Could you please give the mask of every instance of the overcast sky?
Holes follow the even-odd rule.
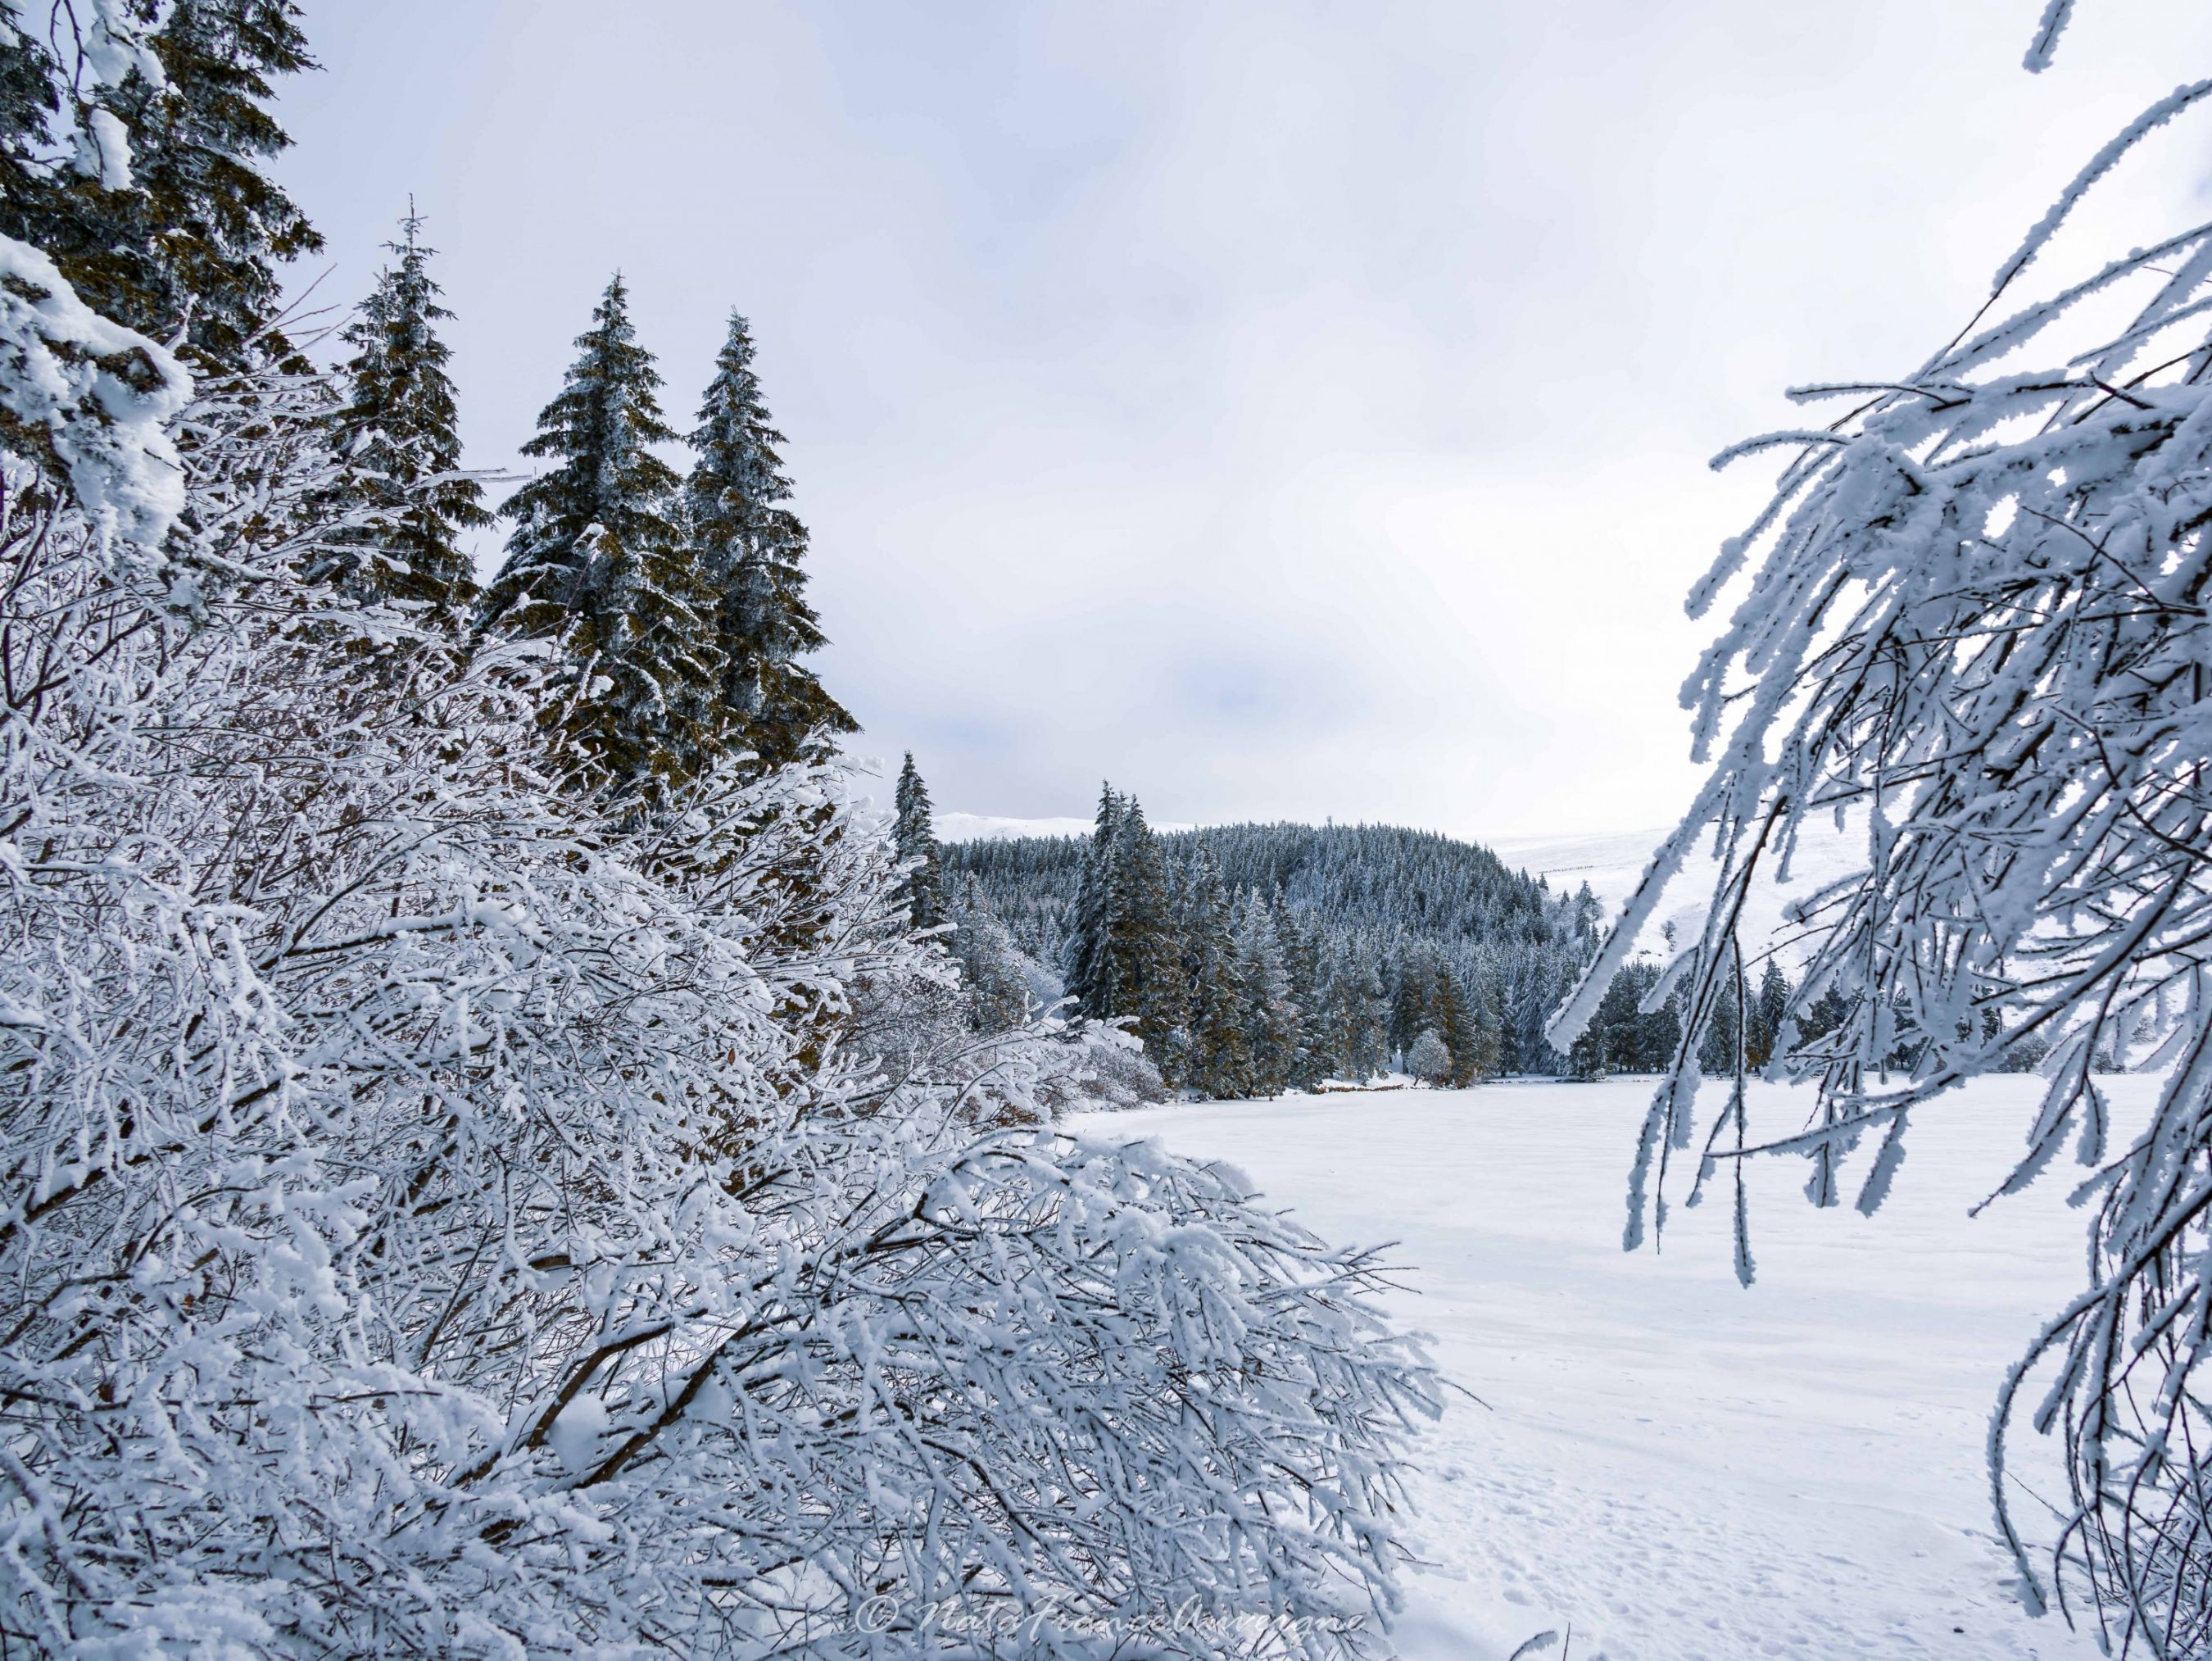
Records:
[[[287,181],[327,236],[325,297],[357,297],[411,191],[439,250],[471,465],[511,468],[612,269],[622,268],[678,425],[688,425],[731,307],[748,313],[812,545],[812,594],[833,643],[817,667],[866,725],[860,754],[915,752],[940,807],[1006,815],[1084,814],[1107,776],[1166,821],[1282,818],[1392,820],[1478,837],[1644,826],[1668,819],[1695,782],[1675,694],[1700,638],[1680,595],[1760,495],[1759,470],[1716,478],[1703,462],[1727,441],[1794,421],[1783,385],[1902,374],[1973,311],[1992,269],[2085,157],[2142,105],[2212,64],[2212,10],[2194,0],[2088,0],[2053,70],[2031,78],[2017,68],[2039,0],[1446,0],[1446,3],[728,3],[724,0],[306,0],[319,72],[286,90]],[[2145,241],[2206,194],[2207,127],[2192,127],[2114,181],[2113,234]]]

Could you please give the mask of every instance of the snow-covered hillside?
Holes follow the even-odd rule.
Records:
[[[1088,837],[1095,826],[1092,818],[1070,817],[1024,818],[939,811],[932,816],[937,840],[948,843],[1008,840],[1032,837]],[[1194,828],[1187,824],[1161,823],[1152,825],[1156,832],[1170,832]]]
[[[1571,1656],[1592,1661],[1738,1661],[1739,1658],[2088,1661],[2098,1647],[2056,1618],[2028,1619],[2010,1591],[2012,1568],[1993,1539],[1982,1451],[1988,1414],[2005,1368],[2080,1282],[2081,1219],[2065,1207],[2063,1176],[1969,1219],[2015,1153],[2039,1080],[1996,1077],[1925,1110],[1889,1205],[1873,1218],[1805,1206],[1797,1161],[1772,1159],[1751,1167],[1759,1284],[1742,1291],[1730,1275],[1727,1207],[1676,1212],[1662,1255],[1620,1250],[1625,1171],[1649,1084],[1531,1085],[1173,1107],[1081,1122],[1089,1135],[1161,1137],[1172,1150],[1237,1164],[1266,1195],[1340,1243],[1395,1240],[1406,1287],[1396,1311],[1434,1335],[1436,1359],[1468,1391],[1420,1454],[1419,1537],[1430,1562],[1400,1640],[1407,1661],[1504,1661],[1525,1640],[1572,1626]],[[2052,1475],[2042,1444],[2018,1432],[2026,1524]],[[1804,1104],[1777,1086],[1756,1103],[1770,1123],[1794,1123]],[[2124,1111],[2142,1109],[2155,1080],[2111,1080]]]
[[[1572,891],[1586,883],[1604,904],[1608,918],[1617,916],[1642,879],[1652,853],[1669,832],[1662,827],[1637,831],[1562,837],[1511,837],[1487,843],[1506,865],[1546,879],[1553,888]],[[1754,887],[1745,910],[1745,949],[1754,953],[1769,941],[1787,941],[1795,932],[1784,923],[1786,906],[1864,867],[1863,832],[1855,827],[1838,830],[1826,824],[1807,827],[1785,883],[1775,882],[1772,872]],[[1684,863],[1643,944],[1656,952],[1663,946],[1665,924],[1673,922],[1682,939],[1692,938],[1700,928],[1717,864],[1702,850]]]
[[[1608,917],[1617,915],[1644,874],[1650,855],[1668,831],[1658,826],[1645,830],[1558,836],[1532,835],[1468,839],[1491,849],[1509,867],[1545,879],[1553,889],[1572,892],[1585,883],[1605,905]],[[1762,883],[1747,910],[1746,946],[1755,952],[1764,941],[1788,936],[1782,919],[1785,905],[1861,866],[1864,845],[1856,834],[1820,828],[1802,844],[1788,884]],[[933,816],[937,837],[943,842],[995,841],[1025,837],[1089,836],[1092,821],[1072,817],[1026,818],[939,811]],[[1671,920],[1686,937],[1697,930],[1711,887],[1711,861],[1692,859],[1674,882],[1657,925],[1648,932],[1647,945],[1656,952],[1663,945],[1663,925]],[[1163,823],[1152,827],[1161,833],[1189,829],[1189,825]]]
[[[1546,879],[1553,889],[1572,892],[1585,882],[1613,913],[1635,888],[1654,849],[1668,833],[1664,827],[1646,830],[1573,836],[1520,836],[1492,839],[1485,843],[1509,867]]]
[[[1093,827],[1091,819],[1071,818],[1018,818],[939,810],[932,817],[937,840],[945,843],[1008,840],[1037,837],[1068,837],[1089,834]]]

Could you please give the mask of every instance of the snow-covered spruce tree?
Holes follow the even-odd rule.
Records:
[[[1079,1013],[1092,1020],[1110,1020],[1121,1011],[1112,943],[1114,910],[1118,888],[1116,871],[1122,801],[1109,784],[1103,784],[1092,834],[1083,851],[1080,877],[1067,934],[1063,970],[1067,995],[1076,1000]]]
[[[398,242],[386,246],[395,257],[343,336],[356,350],[345,371],[346,402],[339,415],[352,488],[368,510],[354,548],[319,576],[362,597],[396,599],[424,608],[445,626],[459,627],[476,592],[471,556],[460,544],[464,532],[491,523],[479,481],[462,472],[456,399],[446,366],[451,356],[435,326],[452,313],[438,303],[439,288],[428,273],[429,250],[418,240],[422,220],[410,210]]]
[[[1486,964],[1472,987],[1469,1066],[1473,1078],[1478,1080],[1498,1078],[1504,1070],[1502,977],[1492,964]],[[1670,1043],[1666,1054],[1673,1053]]]
[[[2212,226],[2197,225],[2033,288],[2082,196],[2150,133],[2212,94],[2201,80],[2154,104],[2094,158],[1996,272],[1989,302],[1959,337],[1907,373],[1796,391],[1799,402],[1848,404],[1828,425],[1753,440],[1721,458],[1790,450],[1775,498],[1692,590],[1694,615],[1739,582],[1737,605],[1685,690],[1711,776],[1552,1030],[1561,1044],[1580,1030],[1694,844],[1710,843],[1724,862],[1702,934],[1686,941],[1685,1035],[1645,1125],[1631,1187],[1630,1244],[1663,1216],[1676,1155],[1703,1180],[1715,1154],[1785,1150],[1807,1159],[1816,1203],[1841,1200],[1845,1156],[1871,1132],[1881,1142],[1856,1197],[1871,1211],[1896,1178],[1912,1122],[1960,1082],[2046,1043],[2048,1085],[2005,1191],[2034,1180],[2066,1149],[2087,1170],[2091,1277],[2006,1379],[1990,1440],[1993,1503],[2033,1596],[2082,1603],[2113,1647],[2166,1658],[2212,1652],[2212,1429],[2203,1404],[2212,1314],[2212,998],[2203,945],[2212,924],[2212,337],[2206,329]],[[1745,983],[1733,936],[1751,883],[1787,867],[1802,825],[1842,814],[1865,829],[1863,869],[1796,902],[1812,957],[1791,1013],[1803,1022],[1782,1070],[1820,1085],[1814,1120],[1801,1134],[1748,1145],[1741,1090],[1730,1091],[1692,1162],[1696,1046],[1717,1011],[1733,1013]],[[2019,1418],[2063,1438],[2072,1479],[2047,1579],[2015,1532],[2004,1468],[2008,1437]],[[2150,1123],[2117,1145],[2094,1070],[2104,1056],[2166,1072]],[[2028,65],[2041,68],[2069,8],[2051,5]],[[1740,1274],[1750,1277],[1738,1177]]]
[[[720,659],[719,692],[744,745],[769,766],[781,765],[837,733],[854,733],[858,724],[799,659],[826,643],[817,617],[805,598],[807,529],[786,505],[793,493],[776,447],[787,441],[772,425],[753,362],[755,350],[745,318],[734,313],[690,441],[697,459],[683,487],[684,526]]]
[[[1771,1064],[1788,1017],[1791,989],[1778,961],[1769,956],[1761,972],[1754,997],[1747,1008],[1746,1044],[1747,1065],[1762,1072]]]
[[[1279,1092],[1290,1081],[1296,1062],[1299,1014],[1291,998],[1291,986],[1270,906],[1258,892],[1248,890],[1238,904],[1235,939],[1241,1011],[1251,1062],[1253,1093],[1269,1096]]]
[[[941,858],[934,831],[933,812],[927,788],[909,752],[906,753],[896,788],[893,846],[902,862],[912,865],[902,879],[902,893],[912,925],[916,929],[934,929],[945,921],[946,910]]]
[[[1455,1088],[1463,1088],[1474,1082],[1472,1060],[1472,1015],[1449,964],[1442,964],[1432,1002],[1439,1021],[1437,1030],[1452,1060],[1449,1082]]]
[[[1037,1116],[1079,1088],[1087,1049],[1019,1037],[890,1087],[817,1038],[859,974],[906,967],[892,858],[820,767],[704,781],[659,815],[616,817],[537,775],[526,650],[489,644],[464,672],[436,636],[296,582],[338,472],[319,399],[264,386],[175,412],[184,379],[160,352],[83,312],[36,252],[7,242],[6,357],[40,372],[0,378],[14,482],[0,532],[9,684],[39,686],[0,721],[0,896],[12,948],[0,962],[0,1415],[9,1457],[0,1469],[0,1634],[35,1652],[238,1655],[919,1655],[1018,1643],[1028,1654],[1237,1653],[1267,1615],[1267,1648],[1352,1649],[1389,1580],[1395,1439],[1432,1392],[1363,1300],[1372,1271],[1247,1203],[1225,1176],[1158,1152],[975,1123],[982,1095]],[[146,390],[125,405],[106,374],[128,356]],[[190,422],[180,499],[167,420]]]
[[[948,947],[960,965],[961,991],[968,1024],[973,1031],[988,1033],[1003,1032],[1022,1025],[1060,999],[1058,982],[1020,949],[1007,928],[993,914],[969,877],[946,913],[955,926]]]
[[[1185,980],[1188,1051],[1185,1058],[1183,1082],[1203,1098],[1230,1100],[1252,1094],[1251,1053],[1245,1029],[1232,920],[1218,862],[1202,845],[1193,855],[1182,888],[1182,907],[1177,921]]]
[[[1360,1083],[1386,1069],[1388,1050],[1381,979],[1375,965],[1364,958],[1340,948],[1326,961],[1322,994],[1337,1077]]]
[[[1109,941],[1116,1001],[1114,1014],[1133,1018],[1133,1030],[1170,1084],[1180,1084],[1182,1050],[1187,1047],[1185,988],[1164,861],[1139,803],[1133,796],[1123,799],[1116,823]]]
[[[608,284],[559,395],[540,412],[538,432],[522,448],[527,455],[558,459],[559,465],[518,490],[499,510],[514,522],[506,563],[484,593],[477,611],[481,630],[553,642],[573,670],[546,708],[548,725],[563,738],[568,768],[585,782],[615,796],[652,800],[702,770],[725,747],[716,689],[720,667],[706,597],[672,517],[678,480],[652,447],[674,441],[654,399],[660,378],[629,323],[627,290],[618,274]]]
[[[1281,947],[1290,1001],[1297,1013],[1297,1028],[1288,1083],[1296,1089],[1311,1089],[1335,1070],[1335,1056],[1328,1042],[1327,1022],[1317,986],[1319,969],[1315,940],[1300,924],[1279,889],[1271,907],[1275,931]]]
[[[270,113],[274,79],[313,67],[293,4],[279,0],[94,0],[74,7],[12,6],[0,20],[0,66],[13,155],[0,200],[0,232],[46,251],[76,292],[101,315],[166,341],[179,334],[197,362],[226,370],[240,367],[254,339],[283,356],[284,342],[268,332],[282,307],[279,265],[321,246],[320,238],[289,197],[262,169],[291,143]]]

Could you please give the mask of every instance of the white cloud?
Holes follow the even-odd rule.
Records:
[[[2212,16],[2176,0],[2088,5],[2050,75],[2020,73],[2031,0],[1777,7],[1768,0],[1556,0],[1549,5],[975,7],[382,3],[311,6],[307,23],[329,70],[291,95],[292,183],[332,239],[341,289],[356,289],[410,189],[441,249],[474,461],[508,463],[611,269],[624,269],[682,420],[732,304],[750,313],[814,542],[815,596],[834,642],[819,667],[868,724],[866,750],[915,749],[939,802],[1001,814],[1085,814],[1103,774],[1170,819],[1382,818],[1482,834],[1646,824],[1673,810],[1692,779],[1675,693],[1698,641],[1678,597],[1758,497],[1757,478],[1714,479],[1701,465],[1723,442],[1791,418],[1777,394],[1790,381],[1899,373],[1973,310],[1991,269],[2085,155],[2179,74],[2212,64]],[[2088,228],[2142,241],[2201,186],[2202,128],[2123,177]]]

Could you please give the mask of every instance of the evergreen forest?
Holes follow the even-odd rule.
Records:
[[[1209,1098],[1249,1097],[1366,1081],[1393,1070],[1450,1087],[1511,1075],[1587,1078],[1662,1070],[1674,1055],[1682,1025],[1671,993],[1643,1009],[1661,971],[1650,958],[1632,958],[1617,972],[1591,1027],[1564,1053],[1545,1037],[1546,1022],[1595,955],[1604,916],[1586,885],[1571,894],[1507,866],[1488,849],[1434,833],[1382,825],[1237,824],[1156,833],[1135,798],[1105,788],[1091,837],[1024,837],[934,845],[908,807],[921,785],[909,757],[901,783],[900,848],[916,869],[973,986],[1063,991],[1086,1017],[1128,1022],[1170,1088]],[[1790,1001],[1789,978],[1771,958],[1747,971],[1741,1018],[1748,1067],[1767,1065]],[[1735,1065],[1738,1008],[1723,999],[1700,1043],[1702,1065],[1718,1074]],[[1004,995],[978,1016],[985,1023],[1019,1016],[1019,998]],[[1800,1016],[1800,1032],[1840,1013],[1826,1007]]]

